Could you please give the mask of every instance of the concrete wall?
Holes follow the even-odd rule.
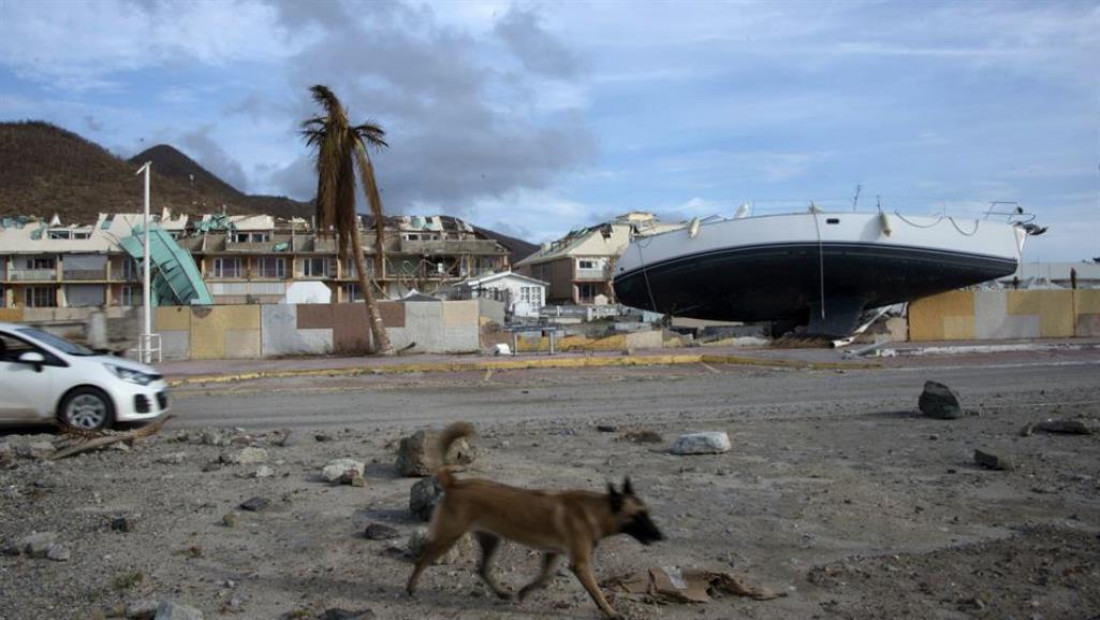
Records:
[[[164,360],[238,359],[331,354],[354,355],[369,352],[371,341],[367,311],[362,303],[339,304],[261,305],[162,307],[156,309],[154,330],[161,335]],[[480,350],[480,321],[478,300],[446,302],[380,302],[379,308],[393,347],[400,349],[415,343],[411,351],[433,353],[472,352]]]
[[[1000,290],[954,291],[918,300],[909,304],[909,334],[912,341],[959,340],[984,340],[1089,337],[1100,336],[1100,290]]]

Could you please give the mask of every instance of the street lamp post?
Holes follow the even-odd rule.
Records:
[[[151,309],[150,260],[149,222],[150,202],[150,174],[152,161],[141,166],[135,174],[140,174],[144,172],[144,196],[143,229],[143,308],[144,314],[143,329],[139,342],[139,354],[143,363],[151,363],[152,322]]]

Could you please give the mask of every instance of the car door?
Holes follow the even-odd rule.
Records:
[[[0,420],[11,421],[30,421],[53,418],[55,398],[53,391],[53,368],[49,366],[43,367],[40,372],[34,365],[17,361],[21,354],[34,351],[41,353],[47,360],[56,359],[53,355],[28,342],[4,332],[0,332]]]

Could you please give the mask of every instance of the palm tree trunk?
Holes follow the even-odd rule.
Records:
[[[373,292],[373,284],[367,272],[366,263],[357,227],[354,234],[355,238],[352,248],[361,290],[363,295],[371,331],[373,352],[379,355],[392,355],[394,351],[383,323],[380,311]]]

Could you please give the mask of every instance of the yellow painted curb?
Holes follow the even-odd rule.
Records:
[[[402,364],[368,367],[350,367],[326,369],[279,370],[220,375],[203,375],[169,380],[169,385],[174,387],[202,383],[224,383],[268,378],[314,376],[354,376],[368,374],[408,374],[412,373],[517,370],[540,368],[569,368],[635,366],[658,366],[701,363],[790,368],[802,368],[814,370],[839,369],[874,369],[882,366],[874,363],[805,362],[794,360],[759,358],[739,356],[700,354],[638,356],[553,358],[543,358],[516,360],[510,359],[469,362],[433,362]]]

